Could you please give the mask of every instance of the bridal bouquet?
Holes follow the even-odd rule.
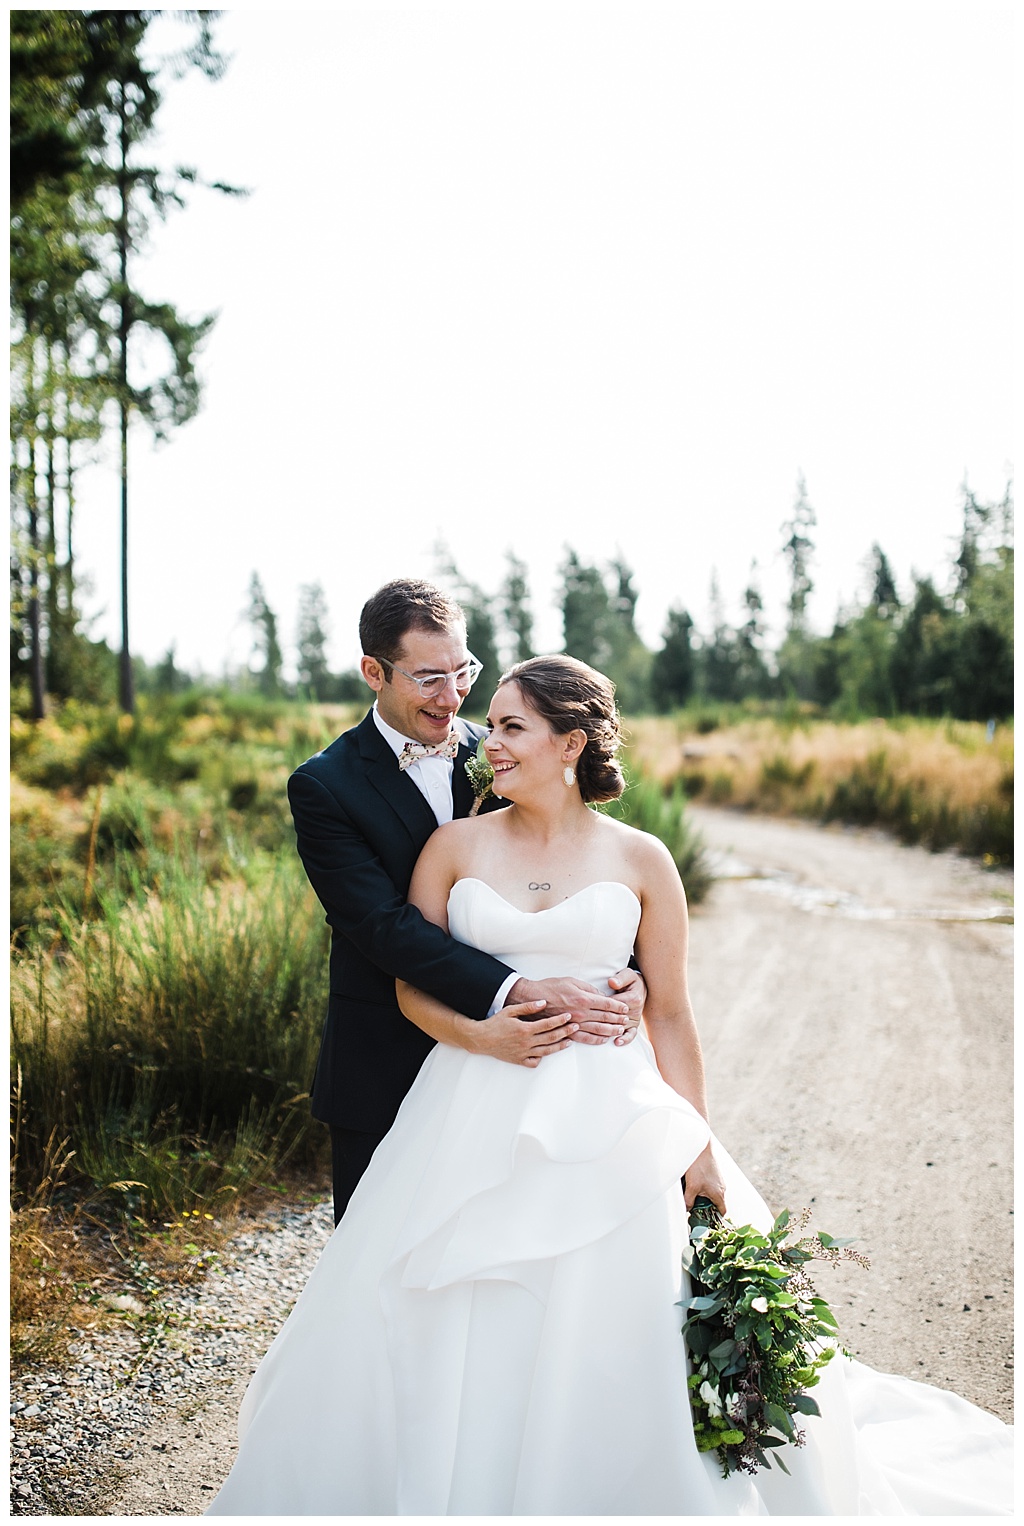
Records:
[[[777,1449],[806,1440],[794,1417],[821,1413],[809,1390],[818,1382],[818,1372],[836,1353],[837,1323],[827,1302],[818,1295],[804,1268],[808,1260],[853,1260],[866,1267],[867,1258],[823,1232],[793,1239],[808,1223],[809,1211],[802,1211],[790,1229],[790,1213],[782,1211],[767,1234],[723,1220],[709,1200],[699,1197],[690,1215],[690,1246],[684,1260],[693,1284],[693,1296],[682,1305],[689,1313],[682,1329],[691,1357],[690,1398],[698,1450],[716,1451],[725,1477],[737,1469],[752,1473],[774,1461],[789,1473]]]

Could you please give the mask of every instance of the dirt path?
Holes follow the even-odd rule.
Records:
[[[901,846],[872,833],[704,810],[693,812],[708,844],[723,854],[726,874],[767,873],[769,878],[725,878],[691,922],[691,985],[707,1058],[713,1126],[774,1207],[812,1205],[816,1224],[835,1235],[857,1235],[873,1267],[821,1273],[852,1351],[870,1364],[953,1389],[1009,1420],[1012,1401],[1012,927],[1004,923],[941,919],[1012,914],[1012,874],[984,870],[972,861]]]
[[[971,918],[1012,911],[1012,876],[959,859],[901,847],[879,835],[705,810],[693,811],[726,876],[691,920],[692,987],[706,1051],[714,1128],[774,1207],[811,1205],[817,1225],[835,1235],[856,1235],[873,1262],[870,1273],[850,1267],[818,1274],[855,1353],[872,1365],[953,1388],[1009,1420],[1012,1398],[1011,1197],[1012,927]],[[277,1326],[254,1331],[247,1367],[218,1382],[185,1416],[169,1408],[136,1444],[131,1464],[86,1506],[97,1515],[201,1514],[234,1457],[236,1409],[249,1375]],[[308,1245],[296,1248],[296,1267],[312,1258]]]

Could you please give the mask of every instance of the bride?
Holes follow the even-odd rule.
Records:
[[[508,1061],[477,1052],[483,1027],[407,985],[398,989],[404,1013],[437,1041],[295,1307],[253,1379],[241,1408],[239,1457],[209,1513],[236,1515],[445,1515],[1011,1514],[1009,1428],[956,1396],[836,1358],[815,1391],[823,1414],[806,1422],[807,1445],[784,1451],[789,1470],[721,1476],[713,1456],[698,1453],[692,1434],[679,1300],[688,1296],[681,1260],[688,1203],[703,1193],[738,1223],[770,1224],[770,1212],[710,1132],[698,1035],[686,988],[686,899],[671,857],[660,842],[587,807],[622,793],[613,685],[584,664],[562,656],[530,659],[505,673],[490,707],[487,754],[508,809],[450,823],[432,834],[416,868],[409,897],[430,920],[534,979],[566,972],[600,985],[635,954],[648,988],[643,1033],[631,1044],[572,1042],[572,1024],[510,1046]],[[538,1003],[503,1013],[528,1021]]]

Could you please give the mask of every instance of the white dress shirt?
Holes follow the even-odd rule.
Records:
[[[449,822],[453,819],[453,801],[452,786],[453,760],[438,755],[415,759],[405,770],[425,798],[439,825]],[[415,740],[404,736],[383,719],[375,703],[373,710],[374,722],[397,758],[407,743]]]
[[[453,760],[437,755],[415,759],[406,769],[407,774],[427,801],[439,825],[445,824],[453,819],[453,799],[452,788]],[[404,736],[383,719],[375,703],[373,709],[374,723],[398,759],[407,742],[415,740]],[[499,987],[488,1013],[490,1017],[505,1005],[509,991],[519,977],[514,971]]]

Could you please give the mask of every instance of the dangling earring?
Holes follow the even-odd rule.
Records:
[[[572,788],[576,781],[576,772],[570,765],[566,765],[562,772],[563,781],[567,788]]]

